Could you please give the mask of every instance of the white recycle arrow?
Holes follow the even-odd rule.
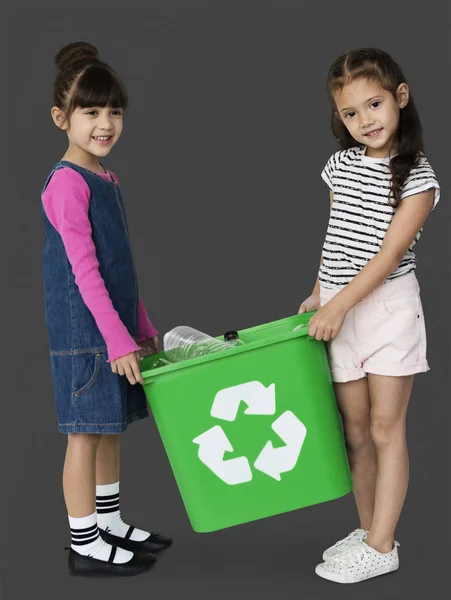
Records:
[[[199,444],[198,456],[201,461],[205,465],[223,481],[229,485],[233,485],[247,482],[252,480],[252,474],[248,459],[243,456],[223,461],[224,452],[232,452],[233,448],[221,426],[217,425],[193,439],[194,443]]]
[[[292,470],[296,464],[307,432],[305,425],[290,411],[287,410],[272,423],[272,428],[286,444],[283,448],[274,448],[272,442],[268,441],[254,463],[254,467],[266,474],[279,481],[281,480],[280,473]]]
[[[235,420],[241,400],[248,406],[244,414],[251,415],[273,415],[276,409],[275,396],[275,383],[270,384],[267,388],[259,381],[252,381],[220,390],[215,397],[211,411],[211,416],[224,420],[231,421]]]

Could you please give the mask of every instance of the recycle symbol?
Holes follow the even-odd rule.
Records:
[[[254,468],[280,482],[282,473],[290,471],[296,466],[304,441],[307,431],[305,426],[290,410],[285,410],[270,426],[286,445],[275,449],[271,441],[267,442],[253,464]],[[216,425],[193,439],[193,443],[198,444],[198,459],[224,482],[230,485],[242,484],[251,481],[253,476],[248,459],[244,456],[224,460],[224,452],[232,452],[233,448],[223,429],[220,425]],[[259,381],[252,381],[220,390],[215,396],[210,413],[212,417],[231,422],[235,420],[242,400],[248,407],[245,411],[245,415],[275,415],[276,409],[275,383],[271,383],[267,388]]]

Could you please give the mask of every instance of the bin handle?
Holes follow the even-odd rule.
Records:
[[[299,325],[298,325],[292,330],[293,332],[304,328],[308,327],[308,323],[303,323]],[[310,336],[307,332],[307,340],[309,341],[313,341],[313,340],[317,341],[315,337],[314,336]]]

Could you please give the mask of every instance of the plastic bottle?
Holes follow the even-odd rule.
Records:
[[[167,358],[172,362],[178,362],[195,358],[217,352],[233,348],[233,345],[216,339],[204,333],[187,326],[179,326],[166,333],[163,339],[164,350]]]
[[[239,335],[237,331],[233,330],[229,331],[228,331],[224,334],[224,338],[227,343],[231,344],[236,347],[240,346],[245,345],[245,342],[239,338]]]

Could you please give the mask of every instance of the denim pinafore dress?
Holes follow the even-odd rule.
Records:
[[[93,317],[83,300],[79,290],[60,235],[48,219],[41,199],[41,208],[45,229],[44,258],[44,289],[45,315],[50,351],[51,368],[58,421],[58,430],[62,433],[121,433],[131,422],[148,416],[148,407],[143,388],[139,383],[131,386],[126,377],[113,373],[109,364],[106,345]],[[119,186],[113,180],[109,181],[84,168],[66,161],[60,161],[53,167],[44,184],[43,194],[54,172],[64,167],[68,167],[76,171],[83,177],[90,189],[89,216],[100,272],[116,311],[132,337],[136,340],[138,332],[138,309],[139,293],[125,210]]]

